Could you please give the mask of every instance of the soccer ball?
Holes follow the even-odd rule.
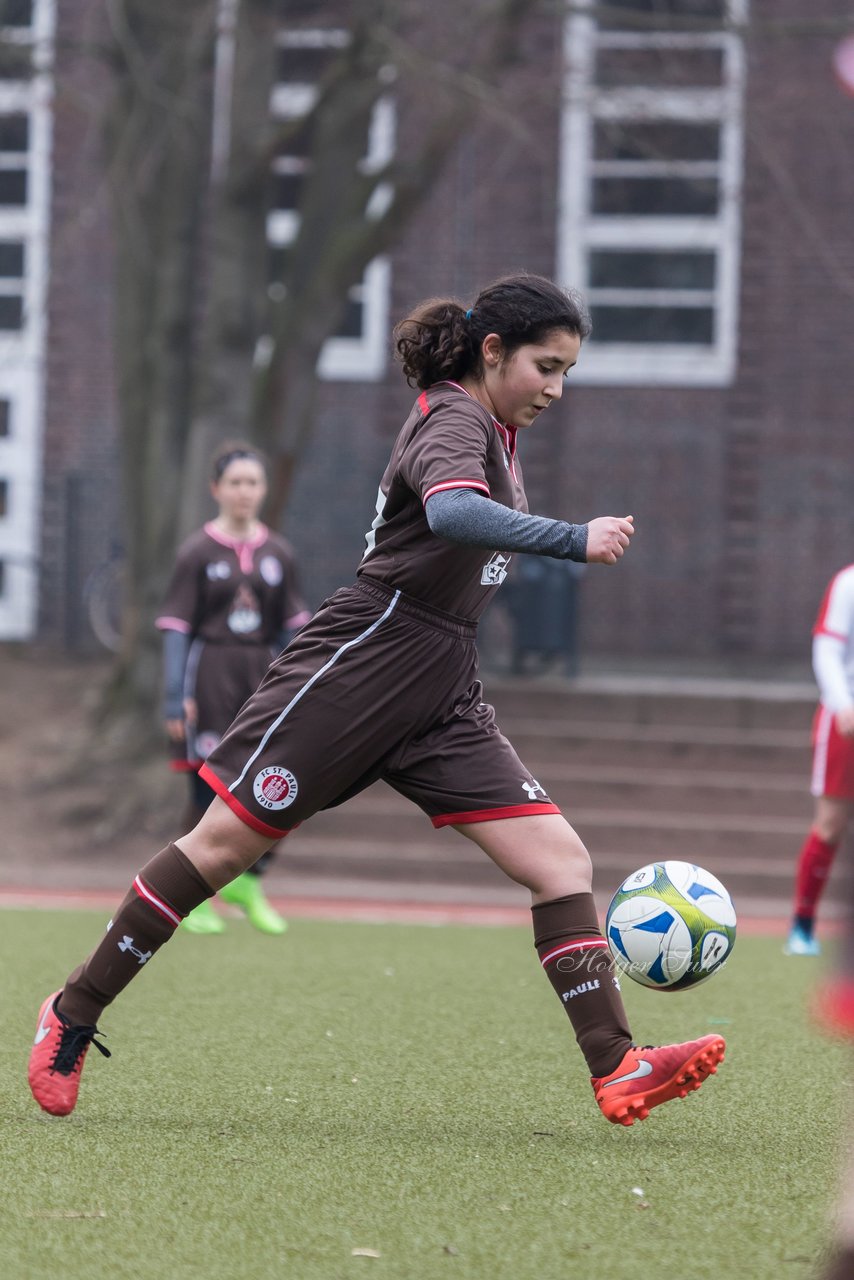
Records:
[[[649,988],[671,991],[681,990],[705,981],[722,966],[735,946],[736,914],[729,892],[717,878],[697,865],[679,861],[663,861],[644,866],[628,877],[614,894],[606,915],[606,936],[616,964],[628,977]]]

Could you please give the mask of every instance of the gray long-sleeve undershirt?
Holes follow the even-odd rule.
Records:
[[[163,662],[164,666],[163,691],[163,719],[183,719],[183,698],[184,676],[190,644],[190,637],[186,633],[167,628],[163,633]]]
[[[586,563],[588,527],[512,510],[470,489],[460,488],[435,493],[426,500],[425,511],[431,531],[438,536],[453,542],[499,551],[525,552]]]

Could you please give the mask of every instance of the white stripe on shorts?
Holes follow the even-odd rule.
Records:
[[[395,608],[401,593],[397,590],[383,615],[360,635],[342,645],[322,667],[304,684],[265,732],[255,752],[250,756],[238,778],[227,788],[232,793],[241,784],[252,765],[265,748],[270,738],[295,706],[315,683],[331,668],[346,651],[364,641],[386,621]]]

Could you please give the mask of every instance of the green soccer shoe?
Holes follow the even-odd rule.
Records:
[[[219,891],[219,896],[226,902],[243,910],[252,926],[261,932],[273,935],[281,935],[287,930],[287,922],[268,901],[263,889],[260,877],[250,872],[244,872]]]

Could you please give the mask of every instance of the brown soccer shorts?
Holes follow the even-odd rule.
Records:
[[[493,708],[483,701],[477,673],[476,624],[441,612],[363,577],[354,586],[338,590],[320,609],[273,664],[201,770],[201,776],[247,825],[275,840],[319,810],[337,805],[380,778],[420,807],[436,826],[559,812],[496,725]]]

